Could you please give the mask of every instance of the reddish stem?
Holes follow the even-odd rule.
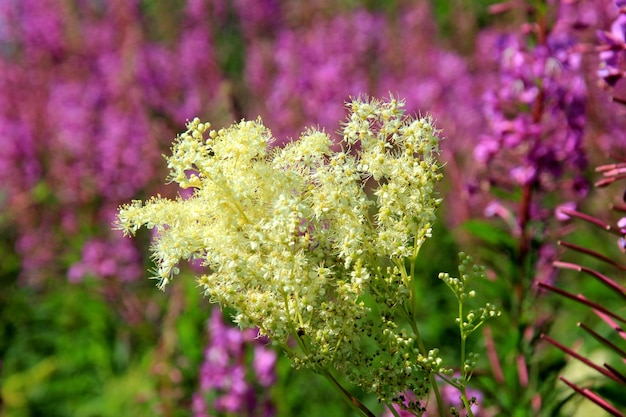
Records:
[[[561,289],[542,282],[539,282],[537,285],[541,288],[549,290],[568,298],[588,306],[598,311],[623,323],[626,323],[626,319],[609,310],[594,302],[587,300],[584,296],[580,295],[574,295],[568,292]]]
[[[602,367],[597,365],[585,357],[577,353],[569,348],[546,335],[542,333],[541,338],[544,340],[555,346],[564,352],[576,359],[582,362],[591,368],[595,370],[605,376],[617,382],[620,382],[619,378],[618,378],[610,372]]]
[[[590,268],[571,263],[559,261],[555,261],[552,265],[558,268],[575,270],[580,272],[584,272],[592,276],[605,285],[614,291],[623,298],[626,299],[626,290],[620,285],[616,282],[610,278]]]
[[[583,323],[578,323],[577,325],[586,331],[590,334],[597,340],[609,347],[617,353],[623,358],[626,358],[626,351],[623,350],[615,344],[606,338],[602,336],[585,324]]]
[[[583,389],[562,377],[558,377],[562,381],[575,391],[581,395],[587,398],[599,406],[612,415],[616,417],[625,417],[622,413],[597,394],[587,388]]]
[[[625,384],[626,384],[626,376],[619,371],[615,368],[610,365],[605,363],[604,366],[606,368]]]
[[[612,259],[590,249],[574,244],[562,241],[558,241],[557,244],[579,252],[584,253],[607,263],[616,267],[621,270],[626,271],[626,266],[620,264],[616,262]]]
[[[611,225],[599,219],[584,213],[574,210],[562,207],[560,208],[560,212],[568,216],[578,218],[597,226],[616,235],[621,237],[622,233],[618,230],[614,229]]]

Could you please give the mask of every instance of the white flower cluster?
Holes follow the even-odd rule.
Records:
[[[348,103],[349,117],[343,128],[343,142],[337,146],[326,133],[309,129],[298,140],[282,148],[270,150],[271,134],[259,121],[243,121],[226,129],[211,130],[210,124],[194,119],[174,143],[168,162],[171,180],[195,190],[191,197],[174,201],[156,197],[144,203],[137,201],[119,208],[118,227],[128,233],[135,233],[142,225],[157,231],[152,250],[162,287],[169,282],[180,259],[201,259],[208,272],[198,280],[211,300],[234,309],[239,326],[256,326],[290,354],[296,365],[319,369],[337,369],[348,373],[353,382],[378,393],[385,400],[407,388],[407,378],[414,378],[417,371],[431,372],[420,360],[420,353],[411,338],[392,320],[397,308],[408,305],[414,282],[404,266],[415,258],[424,240],[429,236],[438,203],[434,187],[439,178],[438,135],[429,118],[412,119],[403,117],[403,103],[392,98],[387,101],[357,99]],[[388,368],[388,372],[367,371],[369,367]],[[421,380],[408,387],[420,391]],[[299,343],[296,350],[288,341],[294,339]],[[392,366],[384,360],[400,361]],[[374,315],[387,317],[381,321]]]

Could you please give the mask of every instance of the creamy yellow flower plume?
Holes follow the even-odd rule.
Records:
[[[180,259],[201,259],[207,271],[198,281],[211,300],[236,310],[235,321],[242,326],[256,326],[289,353],[295,364],[317,370],[334,368],[365,389],[376,392],[384,402],[408,389],[420,394],[437,359],[420,353],[412,336],[392,319],[401,311],[410,311],[413,278],[405,269],[430,233],[439,201],[433,188],[440,178],[437,132],[429,118],[404,118],[403,103],[393,98],[387,101],[357,99],[348,103],[349,116],[343,127],[343,141],[336,147],[326,133],[308,129],[299,139],[282,148],[269,149],[273,137],[260,121],[243,121],[225,129],[211,130],[211,125],[195,118],[176,140],[167,161],[170,172],[169,179],[184,188],[194,187],[193,196],[172,201],[157,196],[144,203],[135,201],[120,208],[117,227],[132,234],[142,226],[157,228],[152,250],[161,287],[171,280]],[[294,339],[299,343],[296,349],[288,341]]]

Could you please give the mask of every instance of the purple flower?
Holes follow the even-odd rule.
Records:
[[[454,407],[458,410],[463,409],[463,405],[460,394],[457,389],[447,384],[442,387],[441,392],[444,402],[444,403]],[[481,408],[480,405],[482,402],[483,397],[483,393],[477,390],[466,388],[466,393],[468,400],[472,402],[471,408],[474,415],[480,415]],[[476,401],[472,401],[473,398]]]
[[[585,112],[586,90],[580,66],[580,55],[571,48],[573,41],[561,33],[553,38],[548,38],[546,44],[528,48],[523,38],[510,35],[502,35],[496,43],[501,58],[499,80],[493,88],[484,95],[485,114],[492,132],[481,137],[481,142],[476,146],[474,154],[477,160],[485,162],[492,173],[491,178],[492,183],[506,188],[509,177],[516,186],[529,186],[547,191],[556,188],[556,181],[569,172],[578,175],[586,167],[586,156],[582,145],[586,118]]]
[[[447,139],[443,144],[450,183],[463,187],[462,178],[466,176],[452,160],[465,160],[475,145],[485,123],[481,108],[482,85],[489,83],[490,77],[487,71],[473,72],[467,58],[451,50],[446,50],[436,42],[438,28],[428,2],[410,2],[399,7],[393,16],[357,8],[347,13],[329,13],[325,10],[317,10],[313,5],[296,9],[284,6],[272,23],[273,29],[260,36],[247,40],[244,77],[251,90],[253,99],[246,115],[252,118],[261,113],[265,123],[278,138],[295,137],[303,125],[319,125],[332,134],[336,129],[334,122],[344,111],[340,103],[350,96],[364,93],[379,96],[400,92],[406,99],[406,110],[410,113],[427,112],[435,118],[438,127],[445,132]],[[463,201],[458,201],[450,211],[455,222],[463,221]],[[308,18],[315,12],[316,19]]]
[[[440,384],[440,393],[446,410],[453,406],[457,411],[465,409],[458,389],[446,383]],[[484,396],[482,392],[474,389],[466,389],[467,400],[472,401],[471,409],[474,415],[480,415],[482,400]],[[402,408],[415,400],[415,396],[410,391],[401,395],[403,399],[402,405],[393,403],[392,406],[397,413],[402,417],[413,417],[415,414]],[[436,408],[436,401],[430,400],[422,415],[424,417],[441,415]],[[390,410],[386,410],[380,417],[391,417],[394,415]]]
[[[244,37],[249,41],[255,38],[267,36],[273,33],[277,28],[281,26],[281,21],[282,13],[279,0],[235,0],[232,5],[235,8],[240,20]]]
[[[262,415],[270,417],[274,414],[270,399],[267,395],[266,389],[272,385],[276,378],[274,369],[276,361],[276,353],[267,347],[265,339],[256,337],[259,333],[251,329],[240,330],[225,323],[219,310],[214,309],[209,322],[209,342],[205,350],[204,359],[200,369],[199,382],[199,390],[194,396],[192,407],[196,416],[206,416],[208,410],[231,413],[243,416],[247,415],[252,416]],[[207,403],[204,397],[210,392],[216,399],[211,403]],[[253,354],[251,363],[247,359],[250,352]]]
[[[257,344],[254,348],[254,357],[253,368],[259,383],[261,386],[268,387],[274,383],[276,379],[275,368],[277,357],[276,352],[262,345]]]
[[[188,9],[175,11],[186,21],[180,31],[166,40],[154,40],[147,28],[152,25],[141,12],[138,0],[116,3],[77,1],[70,14],[55,1],[0,1],[0,129],[4,133],[0,139],[0,178],[3,206],[17,233],[16,250],[22,261],[21,273],[28,283],[34,284],[69,267],[68,278],[75,283],[87,275],[128,280],[138,276],[141,259],[125,245],[112,244],[117,238],[108,236],[109,221],[119,204],[160,183],[161,155],[174,132],[186,119],[218,107],[215,92],[220,90],[221,76],[214,53],[212,29],[206,24],[209,0],[189,0]],[[80,251],[75,243],[84,240],[80,233],[91,229],[99,238],[87,239],[87,247]],[[109,255],[96,260],[92,255],[94,242],[100,242]],[[83,257],[71,265],[64,264],[58,259],[70,259]],[[34,245],[32,236],[39,236],[39,243]]]
[[[597,35],[601,45],[599,56],[601,64],[597,74],[608,86],[614,87],[617,83],[624,75],[626,40],[625,36],[626,32],[626,13],[621,12],[612,24],[610,31],[598,31]]]
[[[262,39],[249,45],[250,60],[246,67],[246,74],[256,95],[264,98],[263,103],[265,110],[261,113],[272,115],[267,123],[278,137],[293,137],[303,124],[332,127],[338,115],[345,113],[342,102],[352,96],[370,91],[368,68],[372,57],[379,54],[380,34],[384,27],[384,17],[359,9],[348,15],[338,15],[331,19],[315,19],[310,27],[284,28],[278,32],[271,50]]]
[[[123,281],[131,281],[141,277],[143,273],[140,261],[140,255],[138,251],[133,245],[131,239],[126,239],[118,234],[112,234],[110,240],[96,239],[92,239],[83,245],[82,252],[82,259],[71,266],[67,272],[68,280],[75,283],[79,282],[88,276],[102,278],[117,279]]]

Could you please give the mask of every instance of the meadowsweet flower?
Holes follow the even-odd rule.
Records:
[[[219,131],[196,118],[187,124],[187,131],[177,138],[167,159],[171,180],[195,191],[191,197],[172,201],[157,196],[146,202],[135,201],[120,208],[117,226],[128,234],[144,226],[157,230],[152,250],[162,288],[171,280],[181,259],[201,259],[208,271],[198,281],[210,299],[237,311],[234,320],[242,327],[258,326],[260,332],[285,349],[296,365],[324,373],[334,368],[368,391],[376,392],[382,401],[390,401],[400,392],[411,390],[419,397],[427,392],[425,376],[439,371],[440,362],[435,353],[420,352],[411,333],[393,321],[400,308],[409,309],[413,277],[405,270],[405,259],[415,259],[424,240],[429,237],[439,201],[433,188],[440,178],[437,131],[430,118],[404,118],[403,103],[393,98],[387,101],[357,99],[347,103],[349,115],[343,126],[343,141],[336,151],[328,134],[315,130],[305,130],[300,139],[280,149],[268,150],[274,139],[260,121],[242,121]],[[295,338],[297,349],[288,343]],[[374,321],[372,314],[383,317]]]

